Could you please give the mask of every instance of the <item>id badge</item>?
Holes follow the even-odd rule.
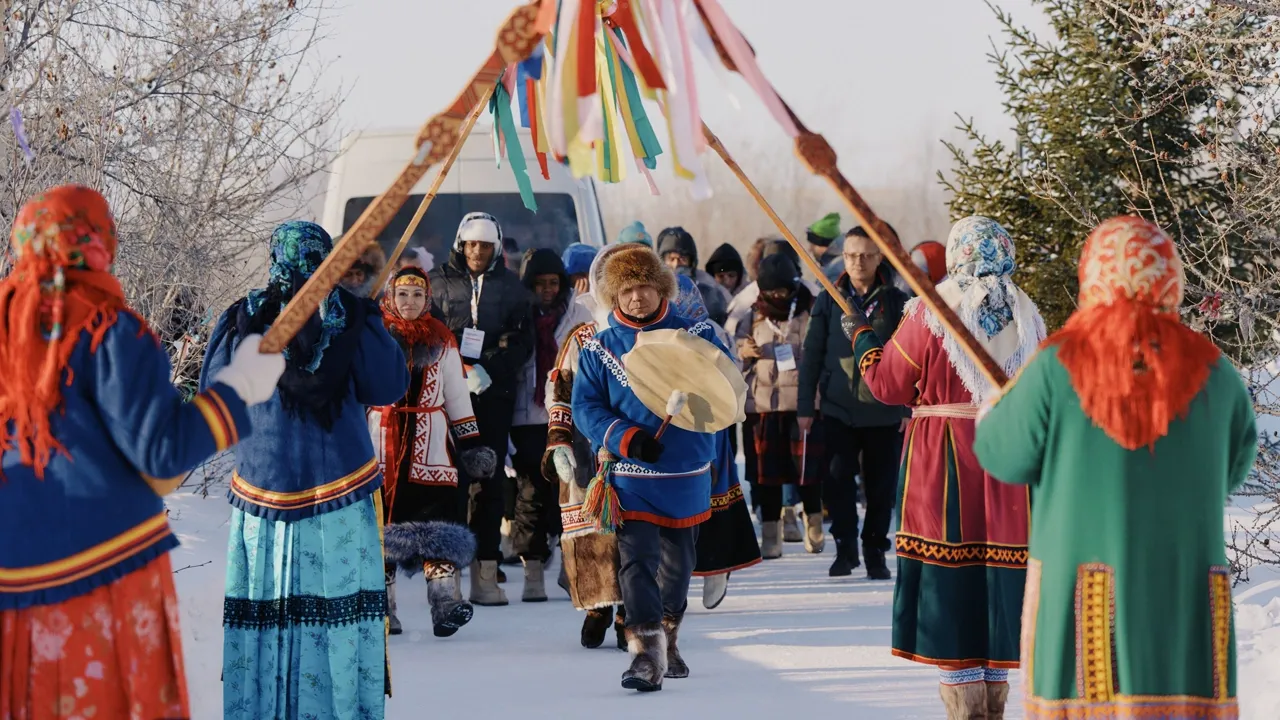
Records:
[[[485,335],[484,331],[473,328],[465,328],[463,332],[460,350],[460,354],[465,358],[478,359],[482,357],[483,344]]]
[[[789,344],[776,344],[774,347],[774,354],[778,370],[783,372],[796,370],[797,366],[792,346]]]

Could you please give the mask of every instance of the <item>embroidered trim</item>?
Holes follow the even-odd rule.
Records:
[[[563,537],[570,537],[587,534],[594,532],[594,522],[583,515],[581,503],[566,505],[561,505],[561,518],[563,533]]]
[[[1233,610],[1229,569],[1224,566],[1211,566],[1209,576],[1210,606],[1212,629],[1212,644],[1215,699],[1224,700],[1229,699],[1229,672],[1230,642]]]
[[[989,684],[1000,684],[1008,682],[1009,670],[1005,669],[991,668],[984,668],[983,681]]]
[[[444,560],[429,560],[424,563],[424,576],[427,581],[448,579],[452,577],[458,567],[452,562]]]
[[[461,419],[452,423],[451,427],[451,431],[455,439],[462,439],[478,435],[478,424],[474,416]]]
[[[382,621],[388,611],[385,590],[362,590],[353,594],[336,598],[309,596],[298,596],[268,600],[253,600],[228,597],[224,599],[224,611],[223,626],[229,628],[259,630],[320,625],[332,628],[367,621]]]
[[[0,593],[25,593],[68,584],[100,572],[142,552],[171,535],[166,515],[163,511],[114,537],[87,549],[60,560],[33,566],[18,568],[0,568]]]
[[[286,493],[269,491],[253,486],[236,471],[232,475],[231,492],[245,500],[262,507],[280,510],[295,510],[335,500],[356,491],[372,482],[380,476],[376,457],[372,459],[349,475],[308,490]]]
[[[548,413],[549,419],[548,421],[549,429],[571,429],[573,418],[571,406],[568,403],[556,402],[550,406]]]
[[[981,658],[948,659],[933,658],[912,653],[896,648],[891,648],[891,654],[896,657],[922,664],[937,666],[957,666],[961,668],[982,667],[988,667],[1015,670],[1019,668],[1019,661],[999,661]]]
[[[931,564],[958,567],[980,565],[1018,569],[1025,568],[1029,555],[1027,546],[1014,545],[1008,546],[977,542],[973,543],[947,543],[899,533],[895,537],[896,554],[901,557]]]
[[[616,357],[605,348],[599,341],[592,339],[583,345],[583,349],[591,352],[598,356],[605,366],[620,384],[624,387],[630,387],[628,375],[623,367]]]
[[[878,363],[882,360],[883,352],[882,348],[876,347],[869,350],[863,354],[859,361],[859,370],[860,374],[864,374],[871,366]]]
[[[727,493],[711,496],[710,506],[713,511],[720,511],[725,509],[737,502],[745,500],[740,484],[732,487]]]
[[[239,441],[238,433],[232,416],[225,403],[214,389],[210,388],[194,396],[192,401],[204,418],[212,434],[217,451],[225,450]]]
[[[710,468],[710,462],[694,470],[678,473],[671,473],[659,472],[631,463],[618,462],[613,465],[612,471],[614,476],[641,477],[668,478],[681,478],[699,475],[707,472]]]
[[[957,670],[939,670],[940,684],[948,686],[954,686],[984,682],[986,669],[982,667],[974,667]],[[1005,671],[1007,678],[1007,671]]]
[[[715,333],[714,327],[708,322],[704,320],[705,321],[700,321],[694,325],[685,330],[690,334],[700,336],[702,332],[708,332]]]
[[[1025,678],[1025,688],[1033,688],[1036,625],[1040,599],[1042,576],[1042,565],[1040,560],[1028,558],[1021,623],[1020,656],[1024,664]]]
[[[1077,696],[1088,703],[1111,703],[1118,693],[1118,680],[1114,663],[1115,653],[1115,618],[1114,573],[1109,566],[1099,563],[1081,564],[1078,569],[1075,596],[1076,628]]]
[[[1089,703],[1078,699],[1062,700],[1049,700],[1028,695],[1025,704],[1026,720],[1167,720],[1173,718],[1180,720],[1239,720],[1239,710],[1235,699],[1220,701],[1214,699],[1185,696],[1117,696],[1112,702],[1100,703]]]

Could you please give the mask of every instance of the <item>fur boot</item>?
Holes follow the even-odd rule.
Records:
[[[471,620],[473,615],[473,605],[454,599],[455,584],[453,571],[445,575],[428,578],[428,596],[433,626],[433,632],[436,637],[450,637]]]
[[[391,635],[398,635],[403,632],[401,623],[396,614],[396,596],[395,592],[396,584],[396,577],[395,568],[393,567],[385,573],[385,575],[388,609],[388,633]]]
[[[667,671],[663,674],[665,678],[681,679],[688,677],[690,673],[689,668],[680,654],[677,646],[679,629],[684,615],[676,615],[674,616],[664,616],[662,624],[666,636],[667,646],[666,654],[667,662]]]
[[[825,535],[821,515],[805,515],[805,533],[804,542],[806,551],[811,554],[821,554],[825,548]]]
[[[593,649],[598,648],[603,644],[607,631],[611,625],[612,608],[596,608],[586,612],[580,635],[580,642],[584,648]]]
[[[706,609],[714,609],[719,606],[727,594],[727,590],[730,574],[728,572],[704,577],[703,597],[702,600],[703,604]]]
[[[947,720],[987,720],[987,697],[986,682],[975,682],[956,685],[940,684],[940,692],[946,711]]]
[[[626,628],[627,647],[632,660],[630,667],[622,676],[621,685],[625,689],[649,692],[661,690],[663,679],[667,671],[667,636],[661,623],[651,623],[632,627]]]
[[[469,529],[459,524],[441,521],[415,522],[390,523],[384,530],[385,561],[398,567],[411,577],[436,563],[448,563],[455,567],[462,567],[473,561],[476,545],[475,537]]]
[[[782,533],[784,542],[791,543],[800,542],[804,539],[804,535],[801,530],[794,507],[784,507],[782,519],[783,525]]]
[[[767,560],[780,558],[783,555],[781,537],[782,521],[767,521],[761,524],[762,533],[761,546],[761,550],[762,558]]]
[[[625,650],[628,648],[625,631],[625,606],[619,605],[615,616],[614,627],[618,649]]]
[[[509,605],[504,590],[498,586],[497,575],[497,561],[487,560],[472,563],[471,567],[470,602],[474,604],[487,607],[504,606]]]
[[[562,550],[562,556],[559,573],[557,581],[558,586],[564,590],[567,594],[571,594],[571,591],[567,571],[567,566],[564,559]]]
[[[1009,684],[1006,682],[990,682],[986,684],[987,711],[987,720],[1003,720],[1009,692]]]
[[[522,602],[546,602],[548,598],[546,593],[545,582],[545,574],[543,564],[541,560],[525,559],[524,564],[524,585],[522,595]]]

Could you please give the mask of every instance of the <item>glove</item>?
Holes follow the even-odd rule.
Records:
[[[658,462],[664,450],[664,446],[650,434],[642,430],[638,430],[628,444],[626,455],[631,458],[650,464]]]
[[[486,391],[491,386],[492,381],[486,370],[481,365],[472,365],[467,374],[467,385],[470,392],[477,395]]]
[[[569,484],[573,484],[576,480],[576,472],[577,464],[572,452],[569,448],[563,447],[557,447],[552,449],[552,460],[558,477],[562,483]]]
[[[860,328],[869,325],[867,318],[861,311],[855,309],[854,314],[847,315],[843,315],[841,319],[841,328],[847,339],[852,341],[855,334]]]
[[[265,354],[258,352],[262,336],[257,334],[251,334],[244,337],[234,352],[230,362],[214,376],[213,381],[223,383],[232,388],[247,405],[252,406],[265,402],[273,396],[278,381],[285,369],[285,360],[282,354]]]

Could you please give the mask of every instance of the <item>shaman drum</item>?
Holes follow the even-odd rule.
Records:
[[[667,402],[674,389],[686,393],[688,398],[683,410],[672,418],[671,424],[685,430],[703,433],[717,432],[745,419],[746,382],[733,360],[712,343],[680,329],[664,329],[637,333],[635,347],[621,358],[632,390],[645,406],[661,418],[665,418]]]

